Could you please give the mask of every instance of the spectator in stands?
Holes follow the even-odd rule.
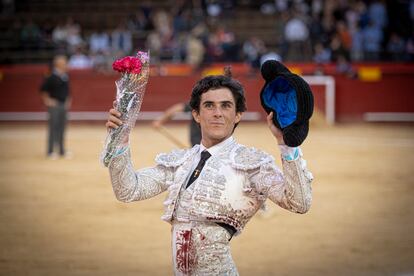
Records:
[[[322,23],[322,19],[320,15],[316,14],[314,14],[311,19],[309,29],[310,33],[310,37],[312,45],[314,46],[318,43],[324,43],[322,44],[328,43],[329,40],[327,32],[326,32]]]
[[[130,14],[129,16],[126,24],[129,31],[133,32],[140,31],[149,31],[154,29],[153,23],[152,22],[150,18],[146,16],[145,12],[141,9],[140,9],[134,14]]]
[[[343,54],[339,54],[336,59],[336,72],[340,74],[343,74],[350,78],[354,78],[356,74],[352,67],[352,66],[347,56]]]
[[[362,31],[359,26],[359,24],[357,24],[354,28],[352,35],[352,42],[350,51],[351,59],[354,61],[358,61],[363,60],[363,48],[364,50],[363,41],[363,35]]]
[[[101,51],[105,53],[110,51],[110,39],[108,34],[101,28],[94,32],[92,33],[89,39],[89,45],[91,54],[92,53],[96,53],[99,51]]]
[[[332,38],[330,45],[331,53],[331,59],[333,62],[337,62],[339,57],[342,56],[346,57],[347,58],[349,57],[349,53],[343,45],[341,40],[339,34],[335,33]]]
[[[336,32],[346,52],[349,54],[350,50],[352,46],[352,37],[347,26],[344,21],[338,21],[336,24]]]
[[[51,159],[56,159],[58,155],[55,152],[55,147],[58,147],[58,152],[61,157],[69,157],[68,153],[65,151],[64,138],[66,123],[67,110],[70,108],[71,102],[69,83],[69,78],[67,72],[68,69],[67,64],[67,57],[60,55],[54,57],[53,62],[53,70],[51,75],[46,78],[40,88],[43,102],[48,111],[48,131],[49,133],[48,138],[47,157]]]
[[[301,61],[308,60],[310,56],[309,43],[308,38],[309,40],[309,31],[308,27],[305,23],[301,18],[299,12],[294,12],[293,16],[289,19],[285,26],[284,34],[286,39],[288,50],[287,59],[291,61]]]
[[[218,36],[215,32],[209,34],[208,39],[206,51],[206,62],[217,62],[222,60],[223,52]]]
[[[282,11],[278,16],[278,21],[277,19],[274,23],[274,28],[275,34],[272,38],[275,44],[275,47],[278,49],[281,56],[285,60],[288,55],[288,44],[286,40],[285,34],[285,30],[286,24],[290,18],[290,15],[288,11]]]
[[[394,31],[391,35],[386,47],[387,51],[390,55],[390,59],[393,61],[404,61],[405,59],[405,48],[406,46],[404,40],[395,32]]]
[[[259,69],[261,64],[260,62],[260,58],[262,54],[263,55],[266,49],[264,42],[256,36],[252,36],[252,37],[245,41],[242,48],[243,52],[244,58],[249,64],[252,67],[250,68]]]
[[[276,10],[276,8],[275,3],[268,1],[270,2],[263,2],[265,3],[261,4],[260,9],[261,13],[265,15],[271,15],[275,14]]]
[[[153,17],[153,21],[155,26],[155,28],[159,35],[163,46],[164,47],[169,43],[173,35],[173,31],[171,15],[165,11],[163,10],[159,10],[154,13]]]
[[[326,45],[338,34],[344,49],[350,53],[351,61],[384,59],[401,60],[401,55],[394,52],[399,51],[401,45],[391,33],[397,33],[405,43],[409,40],[414,16],[414,5],[409,0],[385,5],[385,0],[326,1],[320,0],[307,1],[303,0],[267,0],[239,2],[232,0],[191,1],[182,0],[170,5],[170,9],[154,10],[153,5],[150,1],[140,4],[140,8],[129,15],[125,26],[114,31],[106,35],[104,49],[93,42],[91,54],[95,55],[98,50],[106,53],[112,49],[118,53],[122,47],[122,52],[128,53],[132,47],[129,36],[133,34],[139,40],[134,42],[139,45],[144,44],[152,50],[153,61],[159,59],[176,62],[186,61],[186,48],[188,35],[195,26],[208,22],[213,34],[209,36],[208,32],[194,35],[203,42],[207,62],[238,61],[243,41],[237,41],[238,34],[222,26],[224,22],[230,26],[239,18],[226,16],[226,13],[240,6],[254,8],[256,14],[261,5],[265,4],[275,10],[278,19],[274,22],[274,36],[265,41],[271,41],[272,45],[285,60],[298,61],[307,61],[312,59],[312,50],[319,41]],[[69,17],[66,21],[58,23],[53,29],[51,36],[54,44],[49,44],[51,26],[42,22],[32,22],[13,30],[10,25],[4,37],[10,41],[8,50],[19,51],[23,47],[32,51],[31,56],[38,56],[35,49],[56,47],[58,51],[73,54],[79,46],[85,46],[80,26]],[[99,25],[87,27],[93,31],[99,30]],[[244,30],[239,30],[241,37],[245,36]],[[405,47],[403,56],[407,57],[407,47]],[[211,14],[206,20],[207,9]],[[247,57],[245,48],[242,53]],[[248,62],[252,62],[251,55]]]
[[[414,31],[413,29],[411,36],[407,41],[406,46],[406,60],[409,61],[414,61]]]
[[[192,26],[191,10],[187,9],[183,10],[175,10],[173,14],[173,29],[174,35],[179,34],[183,32],[188,32],[191,30]]]
[[[313,61],[318,64],[325,64],[330,62],[331,60],[331,50],[323,45],[323,44],[319,42],[320,43],[315,44],[314,48],[314,52]]]
[[[195,32],[190,32],[186,42],[186,63],[191,65],[195,69],[199,68],[201,65],[204,59],[205,48],[200,38],[196,36]]]
[[[384,2],[381,0],[373,0],[368,7],[368,16],[370,20],[374,25],[382,30],[387,24],[387,13]]]
[[[64,21],[60,20],[53,30],[52,33],[52,39],[55,44],[60,48],[66,48],[67,40],[67,29],[66,29]]]
[[[52,19],[46,19],[41,26],[42,47],[45,48],[53,48],[52,45],[54,44],[52,40],[52,35],[54,27],[54,23],[50,20]]]
[[[381,45],[383,38],[383,33],[380,27],[374,24],[374,22],[370,21],[369,25],[365,28],[364,28],[362,32],[364,49],[364,59],[368,61],[374,61],[379,60],[381,51],[382,49]]]
[[[195,25],[195,21],[193,21],[192,15],[190,9],[186,8],[186,1],[179,1],[172,11],[173,42],[171,43],[175,46],[172,47],[173,55],[173,62],[180,62],[185,61],[186,63],[194,65],[196,68],[203,60],[204,46],[197,35],[192,30],[193,25]],[[199,52],[201,53],[201,57],[199,57]]]
[[[70,69],[88,69],[92,68],[92,62],[88,55],[85,55],[83,49],[80,47],[78,47],[73,55],[70,57],[68,66],[69,66]]]
[[[112,62],[117,59],[123,56],[123,54],[121,53],[116,53],[114,52],[112,56],[108,53],[104,53],[103,51],[98,51],[95,53],[91,53],[89,54],[91,61],[93,69],[101,73],[106,73],[113,72],[112,69]]]
[[[274,3],[275,3],[275,7],[278,12],[286,12],[289,6],[288,0],[275,0]]]
[[[120,52],[124,55],[129,55],[132,50],[133,46],[132,45],[132,36],[131,32],[127,29],[125,23],[120,23],[114,31],[112,32],[111,37],[112,51],[119,52]]]
[[[153,20],[155,28],[155,33],[151,39],[154,40],[151,42],[155,43],[160,42],[160,48],[158,57],[161,59],[171,59],[173,56],[173,54],[175,43],[173,35],[172,19],[170,14],[164,10],[158,10],[153,13]],[[159,45],[154,44],[155,47]],[[154,41],[159,40],[160,41]]]
[[[191,3],[190,8],[191,6],[191,13],[193,22],[193,26],[194,24],[196,25],[202,22],[205,22],[206,17],[205,19],[206,13],[204,9],[203,11],[203,1],[191,1],[193,2],[188,1],[187,3]]]
[[[198,37],[203,43],[203,44],[205,48],[208,43],[209,31],[205,21],[199,21],[201,22],[197,22],[191,31],[194,35]]]
[[[84,41],[83,40],[81,36],[81,28],[79,24],[75,23],[73,19],[70,17],[68,17],[66,23],[65,27],[66,31],[66,39],[68,47],[68,51],[70,54],[75,52],[75,51],[78,47],[83,46]]]
[[[358,26],[360,18],[360,15],[357,8],[357,2],[353,2],[355,3],[351,3],[347,10],[345,12],[345,20],[346,24],[348,27],[351,34],[354,32],[356,27]]]
[[[159,62],[161,53],[162,45],[161,39],[159,33],[155,31],[151,31],[147,37],[145,44],[146,48],[150,51],[151,57],[151,63],[153,63],[154,64]]]
[[[310,6],[311,4],[310,8],[311,16],[314,17],[318,17],[322,14],[323,10],[323,0],[312,0]],[[282,0],[285,1],[287,0]]]
[[[238,45],[236,41],[235,34],[227,28],[221,25],[219,25],[216,30],[216,34],[218,39],[218,43],[222,50],[222,53],[220,61],[233,62],[237,61],[239,58],[239,50]]]
[[[221,14],[223,9],[219,2],[220,1],[210,0],[206,0],[206,11],[208,16],[213,17],[219,17]]]
[[[21,41],[24,48],[32,48],[36,49],[39,48],[40,43],[41,35],[40,29],[36,23],[29,17],[27,20],[26,24],[24,24],[21,30]]]
[[[364,29],[369,23],[369,16],[368,12],[367,7],[364,1],[360,0],[358,0],[355,5],[355,9],[357,12],[359,16],[358,21],[361,28],[362,29]]]

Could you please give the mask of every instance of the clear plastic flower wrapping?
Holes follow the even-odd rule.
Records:
[[[137,118],[142,104],[149,76],[149,52],[138,52],[136,58],[140,60],[141,69],[139,73],[129,73],[131,68],[128,69],[122,72],[121,78],[115,81],[117,91],[116,92],[116,100],[113,107],[121,113],[122,125],[115,129],[110,129],[105,140],[104,147],[101,156],[101,161],[104,166],[108,167],[114,157],[128,145],[128,137],[135,124]],[[127,66],[135,66],[137,65],[128,63]]]

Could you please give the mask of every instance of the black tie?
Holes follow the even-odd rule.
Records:
[[[193,172],[187,184],[186,188],[187,188],[199,177],[200,173],[204,166],[206,161],[211,157],[211,155],[207,150],[203,150],[205,151],[201,152],[201,158],[196,168]]]
[[[201,153],[201,157],[199,162],[196,168],[193,172],[186,186],[186,188],[187,188],[197,179],[201,172],[204,166],[206,161],[211,157],[211,154],[206,150],[205,150]],[[231,236],[229,240],[230,240],[237,231],[234,227],[225,223],[217,222],[218,226],[219,225],[229,232],[230,236]]]

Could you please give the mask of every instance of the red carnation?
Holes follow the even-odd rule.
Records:
[[[140,59],[136,57],[129,56],[116,60],[113,64],[113,70],[123,73],[130,73],[137,74],[141,73],[142,65],[142,63]]]
[[[140,60],[141,59],[135,58],[134,57],[133,65],[133,69],[132,67],[131,73],[138,74],[140,73],[142,68],[142,64]]]
[[[123,72],[125,71],[123,65],[121,61],[121,59],[119,59],[115,61],[112,66],[113,68],[113,70],[117,71],[122,73]]]
[[[125,69],[125,72],[130,73],[131,73],[132,69],[133,62],[132,57],[128,56],[126,58],[125,56],[122,60],[123,65]]]

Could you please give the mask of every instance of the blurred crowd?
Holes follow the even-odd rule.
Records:
[[[270,58],[286,61],[300,62],[313,61],[319,64],[336,62],[339,70],[348,70],[349,62],[362,61],[413,61],[414,53],[414,40],[412,24],[414,17],[414,1],[351,0],[347,1],[313,0],[238,1],[234,0],[208,0],[194,1],[183,0],[174,2],[169,9],[153,8],[149,2],[125,18],[113,29],[98,28],[85,35],[82,26],[69,17],[54,25],[47,22],[40,26],[29,17],[23,22],[15,20],[8,31],[13,39],[19,40],[21,47],[36,49],[48,47],[68,54],[70,68],[94,68],[105,71],[115,58],[133,53],[137,47],[150,50],[152,64],[164,61],[189,64],[195,68],[213,62],[247,62],[254,68],[258,68],[265,60]],[[241,39],[240,34],[229,28],[231,20],[237,20],[235,12],[242,1],[243,7],[258,11],[264,16],[274,18],[272,43],[267,45],[261,36],[248,36]]]

